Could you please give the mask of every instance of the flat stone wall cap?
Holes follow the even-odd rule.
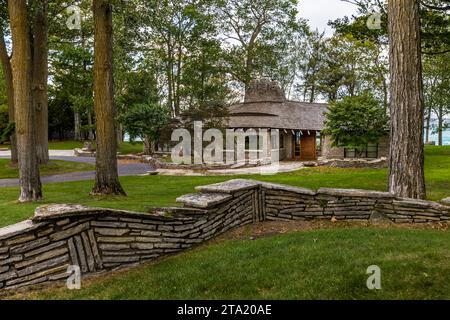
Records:
[[[204,186],[199,186],[195,188],[197,190],[201,192],[220,193],[224,193],[231,194],[236,192],[243,191],[255,188],[259,186],[261,183],[255,180],[241,179],[234,179],[223,182]]]
[[[172,215],[183,215],[190,216],[205,215],[209,213],[208,210],[198,208],[178,207],[163,207],[161,208],[154,208],[152,209],[156,212],[160,212],[164,214]]]
[[[440,202],[445,205],[448,206],[450,206],[450,197],[448,197],[443,199],[440,201]]]
[[[392,193],[386,192],[377,191],[360,189],[347,189],[325,188],[320,188],[317,192],[318,194],[322,194],[334,196],[349,196],[358,197],[381,198],[393,198],[395,197]]]
[[[291,192],[300,194],[311,195],[317,195],[316,191],[306,188],[292,186],[279,184],[265,182],[261,182],[260,184],[263,188],[271,190],[278,190]]]
[[[37,223],[33,223],[33,221],[31,220],[26,220],[21,222],[1,228],[0,229],[0,240],[6,239],[30,231],[34,230],[40,227],[42,224]]]
[[[428,200],[417,199],[407,198],[403,198],[397,197],[393,202],[394,205],[399,206],[403,206],[415,208],[424,209],[430,208],[438,210],[442,210],[449,209],[445,206],[436,202]]]
[[[104,209],[96,208],[75,204],[51,204],[49,205],[44,205],[37,208],[36,209],[34,214],[33,221],[39,221],[55,219],[69,216],[89,214],[94,213],[98,213],[99,210],[106,210]]]
[[[143,216],[148,218],[161,219],[169,219],[169,217],[160,216],[156,213],[140,212],[131,211],[123,210],[117,210],[108,208],[90,207],[81,205],[73,204],[51,204],[38,207],[35,211],[35,213],[32,219],[35,222],[59,219],[68,217],[79,216],[95,216],[102,215],[109,216],[138,217]]]
[[[176,199],[177,202],[189,207],[200,208],[208,208],[214,206],[218,204],[226,201],[232,198],[232,195],[228,194],[220,193],[192,193],[194,194],[189,194],[181,196]]]

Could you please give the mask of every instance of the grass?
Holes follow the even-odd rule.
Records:
[[[53,141],[49,142],[49,149],[54,150],[71,150],[77,148],[81,148],[83,147],[83,143],[78,141]],[[118,151],[122,154],[126,154],[139,153],[143,151],[143,143],[141,142],[122,142],[119,147]],[[95,144],[94,142],[93,146],[95,149]]]
[[[53,175],[72,172],[87,171],[95,170],[95,166],[91,164],[56,160],[51,160],[48,164],[40,166],[40,172],[41,176]],[[0,179],[13,178],[19,178],[18,169],[17,165],[11,165],[9,159],[0,159]]]
[[[60,141],[54,140],[56,141],[49,141],[49,150],[72,150],[76,148],[83,148],[83,142],[70,140],[64,141]],[[124,154],[139,153],[143,151],[143,142],[122,142],[119,147],[119,153]],[[8,145],[0,145],[0,148],[5,148],[9,149],[11,147]],[[95,142],[94,145],[95,148]]]
[[[19,193],[19,187],[0,188],[0,227],[21,221],[32,216],[35,208],[40,205],[48,203],[77,203],[92,206],[106,207],[139,211],[146,211],[148,207],[174,205],[176,197],[188,193],[194,192],[195,186],[209,184],[223,181],[233,178],[248,178],[316,189],[321,187],[354,188],[376,190],[386,190],[387,169],[370,169],[334,168],[318,167],[316,168],[309,168],[289,173],[284,173],[271,176],[254,175],[236,176],[208,176],[200,177],[178,176],[135,176],[121,177],[120,180],[128,196],[108,196],[102,197],[90,196],[89,193],[93,185],[93,181],[84,181],[48,184],[43,185],[44,200],[37,203],[17,204],[17,200]],[[450,147],[427,147],[425,171],[426,175],[427,194],[429,199],[438,200],[450,196]]]
[[[450,299],[450,231],[416,230],[400,228],[385,229],[374,227],[359,228],[351,227],[292,233],[253,240],[230,240],[222,242],[213,242],[165,259],[159,262],[142,265],[124,272],[83,281],[81,290],[69,290],[65,288],[51,289],[27,294],[19,298],[46,299]],[[366,270],[371,264],[381,267],[381,290],[368,290],[366,286],[367,275]]]
[[[26,293],[17,298],[46,299],[450,299],[450,230],[422,230],[394,227],[346,227],[338,222],[337,227],[320,230],[304,231],[251,240],[237,240],[213,241],[188,251],[128,270],[82,281],[82,290],[70,291],[64,288],[55,288]],[[94,197],[88,195],[93,182],[87,181],[49,184],[44,186],[45,200],[39,203],[19,204],[15,201],[19,191],[18,187],[0,189],[0,227],[31,217],[35,207],[44,203],[79,203],[87,205],[145,211],[150,206],[172,206],[177,196],[194,191],[194,186],[224,181],[238,176],[181,177],[177,176],[137,176],[132,177],[121,177],[121,183],[128,193],[128,197]],[[270,176],[246,176],[242,177],[311,188],[332,187],[386,190],[387,169],[346,169],[318,167]],[[428,198],[435,200],[450,196],[450,147],[427,147],[425,168]],[[366,285],[367,276],[366,271],[369,265],[378,265],[382,272],[382,290],[368,290]]]

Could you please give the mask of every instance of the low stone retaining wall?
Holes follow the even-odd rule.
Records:
[[[149,163],[153,167],[157,169],[163,169],[180,170],[178,169],[187,170],[199,171],[214,170],[218,170],[238,168],[248,168],[255,167],[263,165],[263,163],[250,164],[249,162],[242,164],[238,165],[234,163],[232,164],[180,164],[172,162],[168,162],[164,161],[157,157],[153,156],[142,156],[142,161]]]
[[[323,166],[339,168],[387,168],[387,159],[384,157],[377,159],[327,159],[318,161],[317,166]]]
[[[322,188],[316,191],[308,189],[241,179],[237,179],[222,183],[197,187],[197,193],[181,196],[177,200],[183,207],[153,209],[151,213],[85,207],[78,205],[51,205],[38,208],[32,219],[0,229],[0,289],[12,289],[47,282],[64,280],[70,275],[66,272],[70,265],[79,265],[82,274],[92,273],[140,263],[182,250],[212,238],[232,228],[259,221],[270,220],[314,219],[329,219],[363,221],[383,217],[394,222],[450,222],[450,204],[445,205],[430,201],[397,198],[389,193],[372,191]]]

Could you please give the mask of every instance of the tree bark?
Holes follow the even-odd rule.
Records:
[[[37,6],[34,19],[33,34],[33,80],[32,84],[33,104],[36,111],[36,143],[38,162],[45,165],[49,161],[48,140],[48,92],[47,88],[48,72],[48,32],[47,9],[47,2],[44,0],[36,1]]]
[[[390,57],[391,95],[391,106],[390,110],[391,118],[389,173],[389,191],[398,196],[423,199],[426,195],[425,191],[424,170],[423,135],[423,115],[424,111],[423,104],[423,93],[420,32],[419,3],[415,0],[389,0],[388,5]]]
[[[20,194],[19,201],[24,202],[38,200],[42,198],[42,194],[36,150],[36,132],[35,113],[32,104],[32,92],[31,88],[32,72],[32,59],[29,32],[29,28],[27,20],[27,5],[25,0],[17,0],[15,1],[8,1],[8,5],[11,29],[13,48],[12,67],[14,94],[15,117],[20,184],[21,189]]]
[[[88,139],[89,141],[93,141],[94,139],[94,133],[92,127],[92,116],[91,111],[88,111],[87,116],[88,124],[89,128],[88,133]]]
[[[8,55],[4,38],[4,34],[3,30],[0,25],[0,59],[2,66],[3,74],[5,79],[8,109],[8,119],[9,123],[15,123],[14,108],[14,99],[13,80],[11,63],[9,55]],[[10,136],[11,150],[11,163],[18,163],[17,152],[17,146],[15,133]]]
[[[113,27],[112,22],[112,6],[108,0],[94,0],[93,5],[94,27],[94,107],[96,118],[96,139],[97,143],[96,156],[96,173],[95,184],[91,193],[94,194],[125,194],[125,193],[119,181],[117,167],[117,160],[116,117],[116,112],[113,99],[114,90],[113,87],[113,52],[112,45],[113,41],[112,36]]]
[[[75,112],[74,115],[74,138],[76,141],[80,141],[82,140],[81,135],[81,116],[79,112]]]
[[[144,139],[143,148],[143,154],[145,155],[149,155],[151,154],[150,147],[150,140],[147,135],[146,137],[145,135]]]
[[[123,125],[117,121],[116,124],[117,131],[116,134],[117,143],[118,149],[123,141],[124,136],[123,131]]]
[[[443,145],[443,119],[444,115],[443,112],[443,108],[441,104],[438,109],[438,145],[441,146]]]
[[[431,107],[429,107],[428,110],[428,112],[426,116],[425,134],[425,143],[429,143],[430,131],[431,112]]]

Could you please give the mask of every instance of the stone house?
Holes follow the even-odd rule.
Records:
[[[279,129],[279,154],[280,160],[288,160],[307,161],[316,160],[320,156],[326,159],[360,158],[373,159],[387,156],[389,146],[387,137],[382,138],[377,144],[372,144],[360,150],[332,147],[330,137],[320,134],[324,127],[325,115],[328,109],[328,105],[324,103],[310,103],[287,100],[283,91],[277,83],[266,78],[251,81],[246,91],[243,103],[236,104],[229,106],[229,114],[228,127],[232,129],[269,129]]]

